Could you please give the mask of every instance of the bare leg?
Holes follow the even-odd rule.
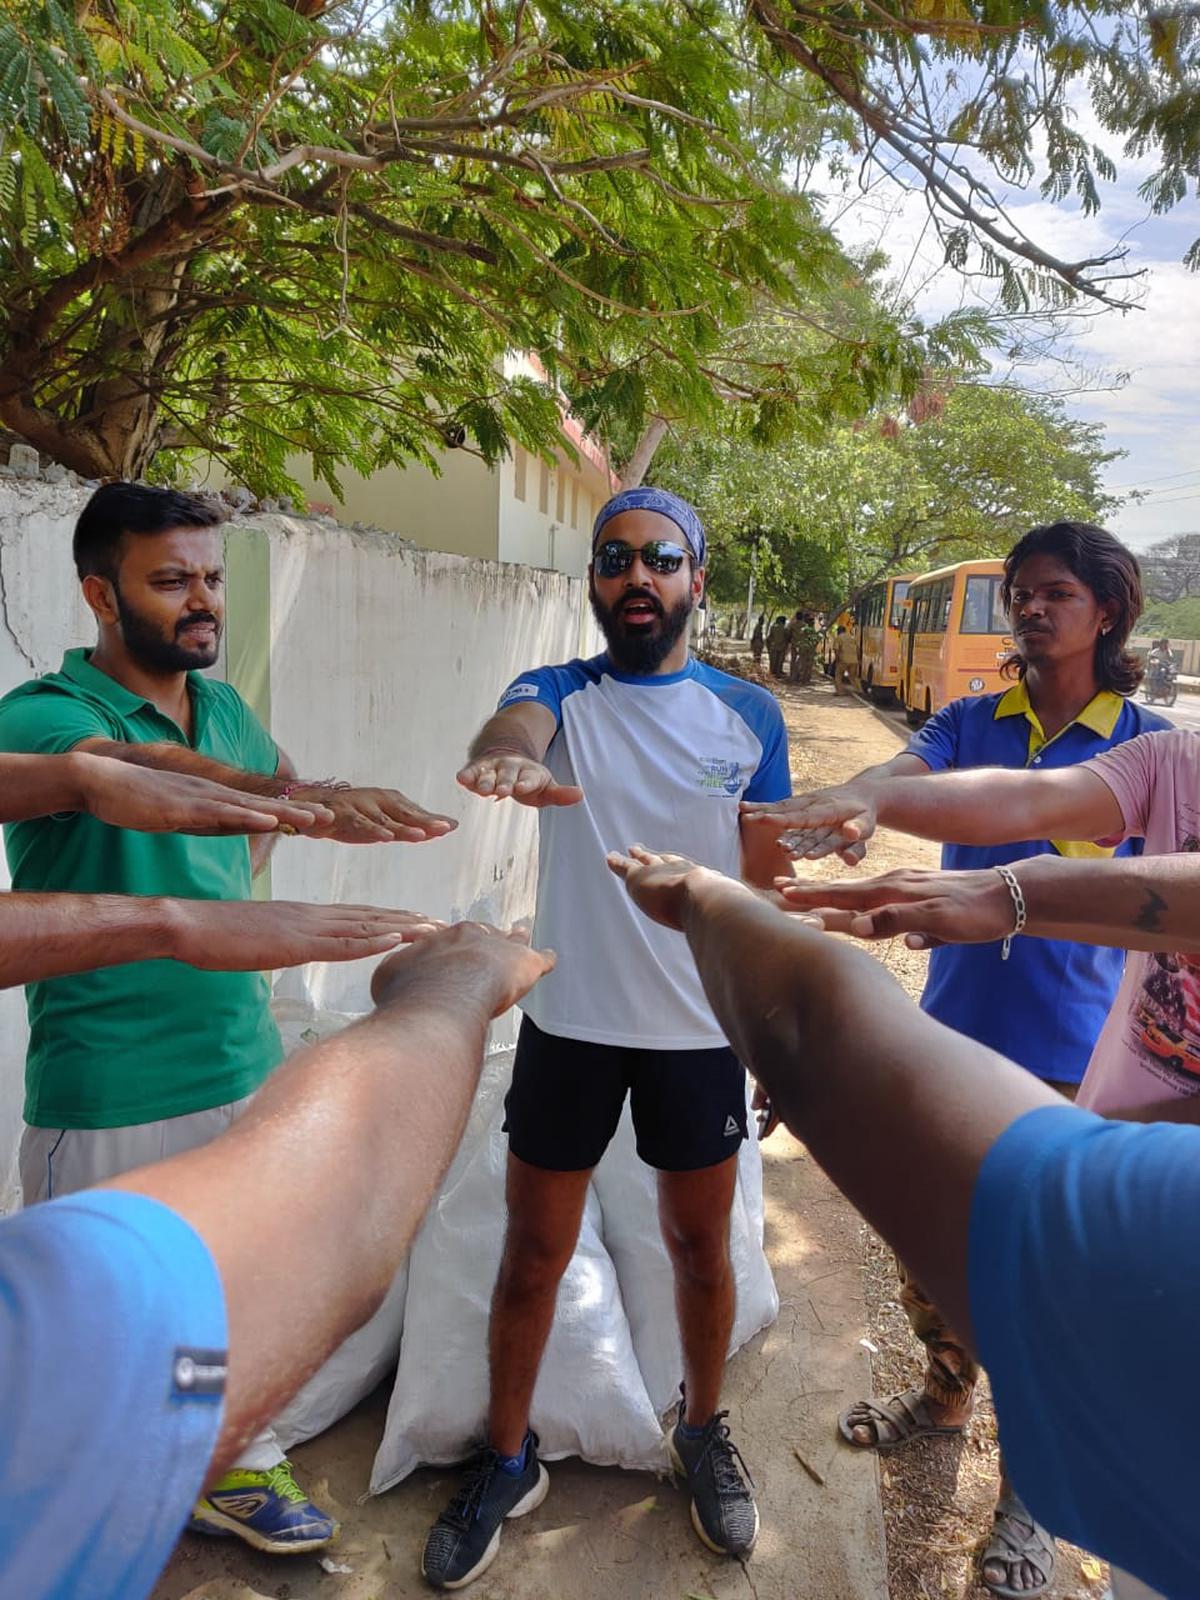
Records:
[[[687,1172],[659,1172],[658,1181],[661,1231],[673,1264],[677,1313],[683,1351],[686,1398],[686,1424],[701,1428],[717,1410],[735,1309],[733,1274],[729,1256],[729,1220],[737,1173],[736,1156],[715,1166]]]
[[[528,1426],[529,1411],[542,1355],[552,1325],[559,1282],[573,1254],[592,1170],[557,1172],[533,1167],[509,1153],[506,1190],[508,1222],[504,1251],[493,1296],[489,1329],[490,1382],[489,1443],[504,1456],[518,1455]]]

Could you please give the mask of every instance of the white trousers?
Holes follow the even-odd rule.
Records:
[[[24,1126],[19,1153],[19,1174],[25,1206],[90,1188],[134,1169],[203,1146],[224,1132],[249,1104],[251,1096],[234,1102],[179,1117],[125,1127],[94,1129],[65,1129]],[[251,1440],[234,1465],[248,1470],[265,1471],[285,1459],[272,1430],[268,1428]]]

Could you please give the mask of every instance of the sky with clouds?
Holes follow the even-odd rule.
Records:
[[[1121,243],[1129,249],[1125,267],[1144,274],[1130,286],[1139,308],[1124,311],[1087,306],[1085,316],[1069,319],[1048,356],[1014,372],[1014,380],[1040,392],[1059,393],[1072,416],[1104,425],[1108,446],[1127,452],[1106,469],[1107,484],[1115,491],[1142,490],[1146,498],[1128,502],[1107,521],[1135,549],[1172,534],[1200,530],[1200,275],[1183,267],[1182,256],[1200,232],[1200,210],[1192,197],[1164,216],[1152,216],[1136,189],[1155,166],[1152,158],[1132,160],[1097,129],[1088,106],[1076,106],[1076,125],[1108,150],[1119,168],[1117,182],[1100,184],[1101,210],[1090,218],[1072,201],[1056,204],[1042,199],[1035,184],[1027,191],[1000,190],[1010,215],[1029,236],[1061,259],[1092,258]],[[940,247],[923,195],[882,178],[863,195],[856,186],[839,195],[825,189],[839,216],[838,231],[849,246],[882,246],[917,313],[929,319],[963,304],[985,303],[991,286],[978,287],[942,263]],[[1121,387],[1109,387],[1110,375],[1128,374]],[[1080,390],[1079,368],[1090,374]]]

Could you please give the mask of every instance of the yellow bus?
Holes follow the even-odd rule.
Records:
[[[911,581],[906,600],[907,627],[902,640],[901,693],[909,725],[916,726],[955,698],[998,692],[1006,686],[999,669],[1014,647],[1000,596],[1004,564],[997,560],[964,561],[923,575]]]
[[[859,598],[855,608],[858,645],[859,681],[867,696],[880,705],[896,700],[900,682],[901,632],[906,616],[905,600],[915,574],[902,574],[883,579],[867,588]]]

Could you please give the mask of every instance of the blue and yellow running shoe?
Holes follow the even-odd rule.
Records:
[[[195,1506],[189,1526],[190,1530],[209,1535],[236,1536],[258,1550],[276,1554],[303,1553],[328,1545],[338,1533],[338,1523],[314,1505],[295,1481],[290,1463],[286,1460],[265,1471],[235,1468],[226,1474]]]

